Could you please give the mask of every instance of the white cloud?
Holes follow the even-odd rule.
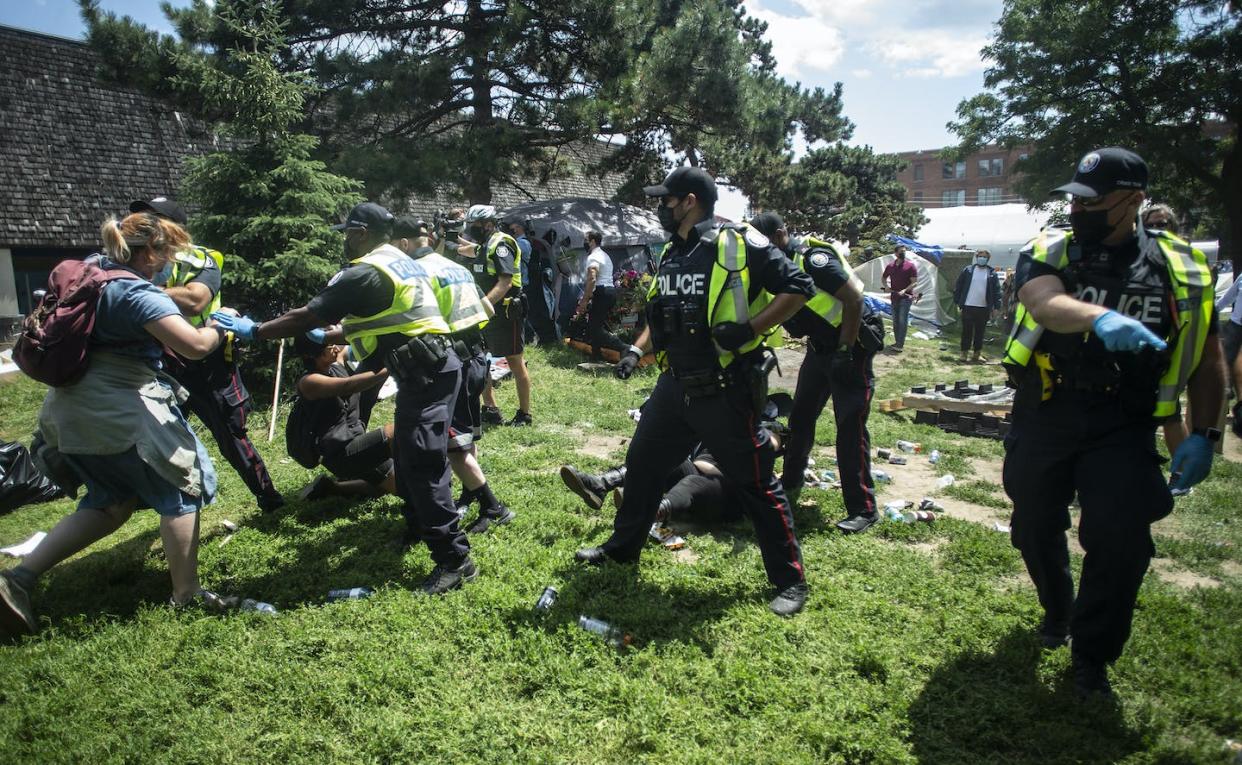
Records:
[[[844,53],[845,47],[841,31],[816,18],[797,18],[781,15],[756,5],[751,11],[752,15],[768,23],[768,39],[773,42],[773,52],[777,62],[777,70],[780,75],[791,80],[807,79],[809,73],[814,71],[827,72],[839,61]]]
[[[805,80],[811,71],[830,73],[840,60],[886,64],[893,76],[923,78],[963,76],[986,68],[978,52],[987,43],[991,27],[1000,9],[1000,0],[791,0],[802,15],[787,16],[765,8],[762,0],[757,0],[749,6],[752,14],[768,23],[768,36],[782,76]],[[874,67],[856,67],[849,74],[862,80],[875,74]]]

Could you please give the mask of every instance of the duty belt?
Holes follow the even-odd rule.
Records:
[[[687,399],[696,399],[719,394],[728,386],[729,379],[722,370],[715,369],[698,372],[679,373],[674,370],[673,375],[680,383],[684,394]]]

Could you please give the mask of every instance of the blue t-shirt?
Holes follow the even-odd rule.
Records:
[[[108,283],[101,293],[96,313],[96,321],[91,340],[100,345],[115,345],[109,351],[157,361],[163,354],[162,344],[143,328],[145,324],[172,315],[180,315],[180,311],[174,302],[163,290],[144,278],[119,280]],[[110,270],[126,267],[106,261],[103,266]]]
[[[532,251],[532,246],[527,238],[525,236],[516,238],[521,256],[521,276],[523,285],[530,284],[529,275],[529,262]]]

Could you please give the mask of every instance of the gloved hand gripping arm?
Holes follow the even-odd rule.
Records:
[[[614,375],[619,379],[629,379],[637,367],[644,352],[644,347],[649,344],[650,330],[645,328],[633,345],[623,352],[618,363],[614,368]]]

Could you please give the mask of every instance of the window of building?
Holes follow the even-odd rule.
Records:
[[[923,200],[923,191],[915,191],[912,197],[912,201],[921,203]]]
[[[1001,203],[1002,195],[1002,187],[986,187],[977,189],[977,205],[993,205]]]
[[[915,163],[913,166],[913,180],[917,182],[924,180],[924,168],[923,163]]]
[[[965,204],[965,189],[958,189],[954,190],[946,190],[942,192],[942,206],[946,207],[961,206]]]
[[[1024,161],[1028,160],[1030,154],[1026,153],[1023,153],[1019,154],[1019,161]]]
[[[947,162],[943,164],[942,177],[948,179],[964,179],[966,176],[966,164],[963,160],[962,162]]]
[[[1003,158],[991,158],[989,159],[979,159],[977,163],[979,177],[998,177],[1003,175],[1004,171],[1004,162]]]

